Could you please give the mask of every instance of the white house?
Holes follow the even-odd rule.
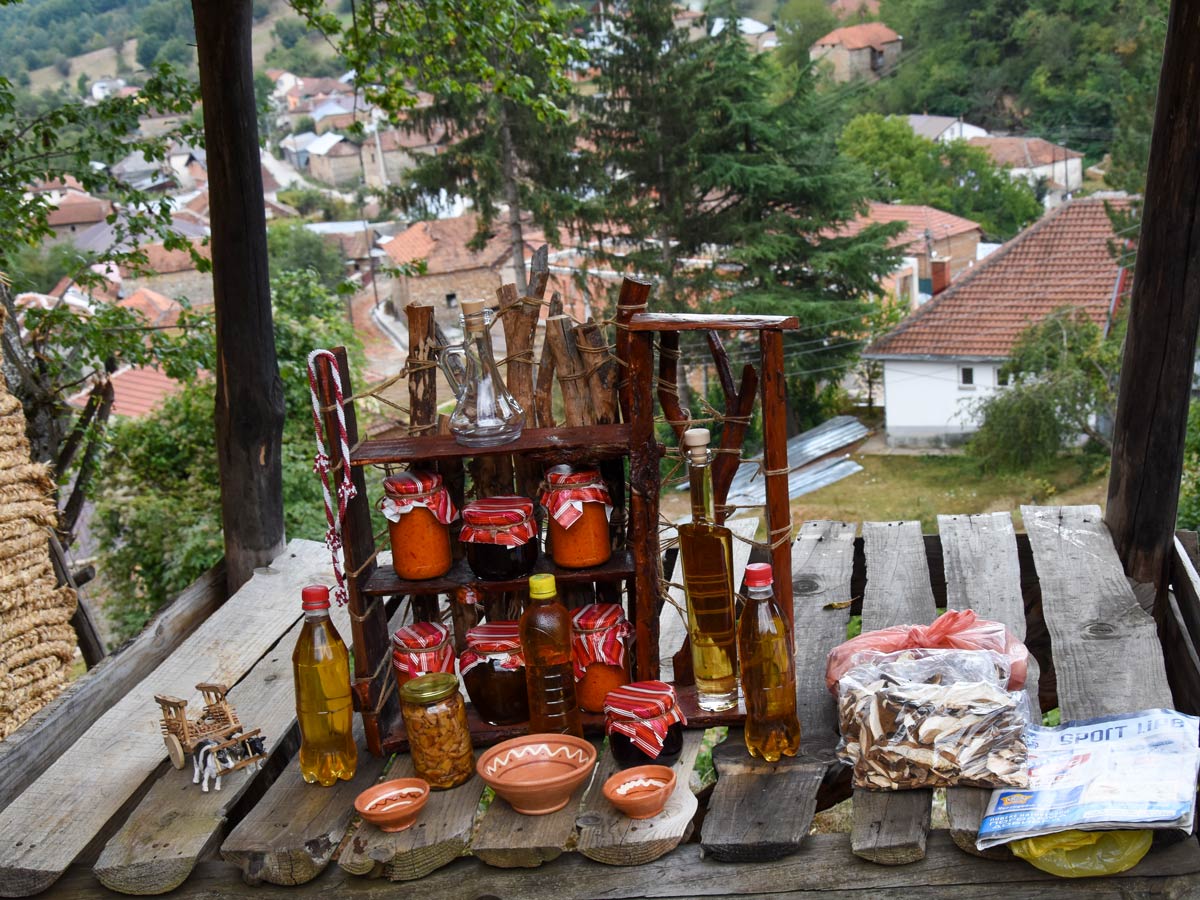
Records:
[[[1072,201],[1060,207],[991,254],[890,332],[867,348],[865,358],[883,361],[886,438],[891,446],[943,446],[961,442],[978,428],[977,402],[1006,387],[999,372],[1022,330],[1067,305],[1079,309],[1105,329],[1119,299],[1127,294],[1133,271],[1119,268],[1107,249],[1114,232],[1105,208],[1105,200],[1120,208],[1128,207],[1128,198],[1106,195]]]
[[[1083,182],[1083,154],[1037,137],[989,137],[971,137],[967,143],[985,150],[997,165],[1008,167],[1012,178],[1026,180],[1032,187],[1043,181],[1047,189],[1044,202],[1047,209],[1052,209],[1069,199],[1072,192],[1079,190]]]
[[[966,140],[977,137],[985,137],[989,134],[987,130],[979,126],[964,122],[961,118],[935,115],[911,114],[905,117],[915,134],[940,143],[945,143],[955,140]]]

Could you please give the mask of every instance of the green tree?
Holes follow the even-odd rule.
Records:
[[[802,66],[809,64],[809,48],[820,38],[839,26],[839,21],[825,0],[786,0],[778,15],[777,27],[780,37],[779,53],[785,65]]]
[[[101,548],[101,564],[112,598],[105,607],[113,622],[117,642],[137,632],[154,611],[220,559],[223,552],[214,429],[211,424],[214,383],[209,379],[189,384],[154,413],[141,419],[118,422],[112,429],[112,473],[98,495],[94,520]],[[356,364],[362,348],[336,294],[323,285],[314,270],[277,272],[271,280],[275,337],[287,411],[282,447],[286,530],[289,536],[321,540],[325,530],[320,482],[312,468],[314,445],[306,362],[308,353],[315,347],[347,346]]]
[[[845,126],[840,142],[841,152],[865,165],[872,179],[871,196],[880,201],[932,206],[978,222],[989,240],[1002,241],[1011,238],[1040,215],[1042,208],[1033,190],[1024,180],[1012,180],[1006,171],[996,166],[984,150],[959,141],[942,144],[917,136],[904,118],[867,114],[856,117]]]
[[[589,105],[589,137],[598,158],[595,169],[609,174],[586,211],[598,264],[655,276],[655,308],[709,310],[796,315],[802,329],[788,336],[785,349],[793,430],[815,422],[828,406],[830,387],[855,359],[878,278],[894,266],[897,254],[887,245],[899,228],[873,226],[854,238],[830,236],[830,231],[857,213],[866,186],[858,169],[839,157],[831,119],[822,112],[811,69],[775,71],[763,57],[752,55],[734,28],[693,42],[672,26],[672,4],[658,0],[631,1],[609,48],[597,58],[597,96]]]
[[[7,273],[10,291],[14,294],[29,292],[48,293],[65,277],[73,275],[80,266],[83,257],[70,242],[20,246],[11,256]]]
[[[290,49],[308,36],[308,30],[301,20],[293,18],[279,19],[272,30],[272,35],[284,49]]]
[[[968,444],[968,450],[989,470],[1020,469],[1045,461],[1072,445],[1082,434],[1106,452],[1111,448],[1111,437],[1096,425],[1113,420],[1124,327],[1121,321],[1106,334],[1078,308],[1066,307],[1031,326],[1020,336],[1000,374],[1008,377],[1011,385],[980,402],[976,409],[981,425]]]
[[[294,222],[269,226],[268,231],[268,252],[271,271],[277,273],[292,271],[310,271],[314,273],[322,286],[328,290],[336,290],[343,281],[345,274],[345,264],[338,249],[326,243],[321,236]]]

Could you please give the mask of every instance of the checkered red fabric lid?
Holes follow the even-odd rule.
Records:
[[[462,512],[464,524],[460,536],[462,542],[500,545],[513,547],[523,545],[537,536],[537,523],[533,517],[534,503],[528,498],[516,495],[502,495],[475,500],[465,506]]]
[[[449,525],[458,515],[448,492],[443,486],[442,476],[438,473],[419,469],[413,469],[386,477],[383,483],[385,494],[379,506],[389,522],[399,522],[404,514],[418,507],[427,508],[441,524]]]
[[[519,621],[497,621],[477,625],[467,631],[466,636],[467,649],[459,656],[459,667],[463,675],[486,660],[498,665],[504,669],[513,670],[523,667],[525,663],[521,648],[519,632]]]
[[[454,672],[454,651],[449,641],[450,631],[447,626],[432,622],[416,622],[398,629],[392,636],[393,666],[399,674],[413,677],[434,672]]]
[[[626,638],[633,632],[625,617],[621,604],[599,603],[585,606],[573,611],[572,652],[576,680],[581,679],[589,665],[596,662],[624,667],[626,651]]]
[[[558,465],[546,470],[546,485],[539,500],[556,522],[565,528],[570,528],[582,515],[582,510],[584,502],[596,502],[604,504],[607,518],[611,513],[612,507],[611,497],[598,469],[594,467],[582,467],[576,468],[566,465]]]
[[[625,735],[643,752],[655,759],[661,753],[668,729],[675,724],[687,725],[686,718],[678,706],[674,687],[661,681],[645,681],[628,684],[610,691],[605,700],[606,734],[619,733]]]

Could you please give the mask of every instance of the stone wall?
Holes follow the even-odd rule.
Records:
[[[401,314],[404,307],[413,302],[432,304],[438,312],[451,308],[457,310],[457,304],[466,299],[484,299],[494,302],[496,290],[501,286],[501,274],[494,269],[481,267],[457,272],[410,277],[402,276],[394,280],[393,301],[397,314]],[[455,304],[448,303],[446,297],[451,294],[455,295]]]

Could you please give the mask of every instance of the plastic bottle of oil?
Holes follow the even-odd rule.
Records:
[[[687,606],[689,633],[698,704],[704,710],[725,710],[735,706],[738,698],[738,669],[732,557],[732,534],[729,529],[715,523],[711,476],[710,432],[706,429],[693,427],[684,433],[681,444],[689,468],[692,520],[678,528]]]
[[[774,763],[782,756],[795,756],[800,746],[800,725],[797,717],[794,648],[791,632],[775,596],[772,571],[770,565],[758,563],[747,566],[745,577],[747,597],[739,622],[738,640],[743,692],[747,712],[744,729],[745,741],[750,754]]]
[[[526,681],[530,714],[529,733],[564,733],[582,737],[582,725],[576,698],[571,648],[571,616],[558,599],[554,575],[538,574],[530,577],[528,584],[531,603],[520,619],[519,631],[526,667]]]
[[[303,588],[302,603],[305,617],[301,636],[292,655],[297,714],[302,742],[298,755],[301,772],[306,782],[330,786],[338,780],[349,780],[354,776],[357,760],[357,750],[353,735],[353,713],[347,648],[329,617],[329,591],[327,587],[316,585]]]

